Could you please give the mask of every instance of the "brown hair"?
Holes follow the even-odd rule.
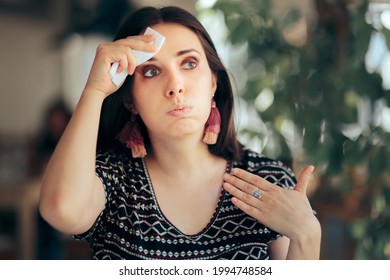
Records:
[[[214,99],[221,115],[221,130],[216,144],[209,146],[210,152],[228,160],[239,159],[242,148],[241,144],[237,140],[234,122],[234,98],[230,80],[226,69],[218,55],[215,47],[208,33],[200,22],[191,14],[180,8],[171,6],[159,9],[152,7],[148,7],[142,8],[133,13],[124,23],[115,37],[113,41],[135,35],[141,34],[147,27],[161,23],[175,23],[186,27],[193,31],[198,37],[204,49],[210,69],[217,76],[217,89],[215,93]],[[122,128],[125,123],[130,119],[130,113],[125,107],[125,99],[131,98],[131,94],[133,85],[133,76],[128,76],[123,84],[116,93],[109,96],[105,99],[102,109],[98,141],[98,149],[122,149],[123,145],[118,141],[114,138]],[[145,140],[145,144],[148,145],[149,141],[145,126],[141,120],[141,132]]]

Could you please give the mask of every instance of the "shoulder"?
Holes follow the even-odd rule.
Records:
[[[137,162],[139,162],[136,159],[132,158],[130,154],[125,153],[121,153],[110,150],[107,150],[103,151],[98,151],[96,158],[96,163],[99,165],[109,166],[128,165],[133,165]]]
[[[273,159],[265,156],[260,153],[254,151],[249,149],[244,149],[241,158],[239,162],[237,162],[237,167],[247,170],[249,172],[256,174],[265,179],[282,187],[287,188],[293,188],[297,182],[294,173],[290,167],[285,163],[280,160]]]
[[[105,165],[117,164],[119,162],[124,163],[128,160],[123,153],[119,153],[109,150],[105,150],[103,151],[98,151],[96,158],[96,161],[98,164]]]
[[[138,171],[140,172],[143,170],[142,163],[142,159],[136,159],[132,158],[130,154],[114,152],[115,151],[101,151],[97,153],[96,160],[96,173],[107,176],[109,174],[112,176],[118,176],[120,177],[128,175]]]

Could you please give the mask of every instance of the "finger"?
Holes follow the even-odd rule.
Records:
[[[131,51],[125,54],[127,54],[127,59],[128,65],[125,69],[127,68],[129,76],[130,74],[131,76],[134,72],[136,67],[136,61],[135,57]]]
[[[120,63],[116,71],[117,73],[121,73],[122,71],[126,69],[130,75],[134,72],[136,65],[136,60],[131,50],[131,48],[125,45],[119,45],[112,51],[111,58],[111,63],[116,62]]]
[[[137,51],[153,52],[157,51],[157,46],[150,44],[149,40],[153,40],[155,35],[143,35],[136,38],[132,37],[123,40],[121,47],[125,50],[122,51],[126,54],[126,62],[124,59],[118,68],[118,73],[122,72],[123,70],[127,69],[129,75],[132,75],[134,73],[136,66],[136,60],[132,50]]]
[[[153,52],[157,51],[157,46],[153,44],[152,43],[155,37],[155,35],[151,34],[150,35],[146,35],[132,36],[122,39],[115,41],[115,44],[122,45],[124,45],[130,48],[135,50],[149,52]]]
[[[129,63],[129,54],[123,51],[117,54],[113,55],[111,60],[114,62],[118,62],[119,64],[119,65],[116,72],[119,73],[121,73],[123,70],[128,69]],[[130,55],[131,57],[131,54]]]
[[[249,172],[245,170],[238,168],[234,168],[233,171],[233,176],[246,183],[259,188],[262,190],[267,191],[271,188],[272,184],[263,178],[255,174]]]
[[[141,35],[140,38],[144,41],[150,44],[152,42],[155,40],[155,35],[153,34],[149,34],[147,35]]]
[[[136,61],[132,51],[133,50],[149,52],[153,52],[157,51],[158,46],[151,44],[155,38],[155,34],[149,34],[147,35],[130,36],[126,38],[117,40],[110,45],[108,45],[108,49],[111,49],[112,53],[110,63],[119,62],[119,66],[117,69],[117,73],[120,73],[126,69],[131,76],[134,72],[136,67]]]
[[[226,182],[238,189],[247,194],[251,194],[257,187],[247,182],[242,180],[239,178],[226,173],[224,176],[224,178],[225,182]]]
[[[304,193],[305,194],[306,194],[307,188],[313,172],[314,170],[314,166],[310,165],[304,168],[300,175],[297,183],[294,189]]]
[[[141,34],[143,35],[138,35],[134,36],[134,37],[142,40],[146,42],[151,42],[155,39],[155,35],[153,34]]]
[[[261,203],[260,198],[261,198],[261,194],[259,198],[256,197],[250,193],[245,192],[234,186],[229,183],[224,183],[223,185],[224,189],[228,192],[234,197],[235,197],[241,201],[246,203],[247,204],[253,206],[251,207],[259,208]],[[255,190],[259,190],[258,188]]]
[[[261,221],[262,213],[259,209],[248,204],[241,200],[236,197],[233,197],[231,200],[233,204],[243,211],[244,212],[254,218],[260,221]]]

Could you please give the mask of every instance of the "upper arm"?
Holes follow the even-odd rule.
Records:
[[[96,174],[95,179],[94,187],[91,198],[91,201],[85,203],[90,203],[86,209],[86,213],[80,215],[81,219],[77,225],[72,231],[72,234],[80,234],[84,233],[90,229],[93,225],[100,214],[103,210],[105,206],[105,190],[102,182]]]
[[[269,244],[269,254],[271,259],[274,260],[286,260],[289,246],[290,242],[290,240],[288,237],[284,236],[281,237],[273,241]]]
[[[69,196],[69,192],[65,194],[58,194],[45,197],[44,201],[41,200],[39,206],[39,210],[42,217],[52,226],[58,230],[66,234],[80,234],[85,232],[92,227],[92,226],[105,206],[105,192],[103,184],[96,174],[94,175],[91,182],[91,185],[84,187],[89,189],[87,196],[79,193],[79,197]],[[78,199],[80,201],[74,201]]]

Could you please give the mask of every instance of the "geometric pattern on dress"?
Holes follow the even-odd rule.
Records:
[[[96,161],[96,174],[104,184],[106,199],[106,206],[99,216],[94,224],[86,233],[74,236],[77,239],[85,239],[90,243],[92,259],[227,259],[231,260],[260,259],[269,259],[268,249],[269,243],[282,235],[268,228],[233,205],[231,201],[231,195],[223,190],[222,185],[219,201],[214,213],[207,226],[200,233],[193,235],[184,234],[168,221],[159,208],[147,170],[143,159],[133,159],[127,155],[110,152],[98,153]],[[228,168],[240,167],[258,175],[284,188],[294,188],[296,180],[291,170],[280,162],[270,159],[250,150],[244,150],[240,161],[229,163]]]

